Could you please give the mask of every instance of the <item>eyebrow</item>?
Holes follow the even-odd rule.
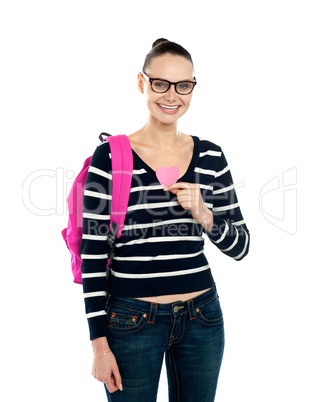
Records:
[[[177,82],[186,81],[192,81],[195,79],[191,78],[192,79],[187,78],[187,79],[178,80]],[[171,81],[170,80],[162,78],[156,77],[154,78],[167,81]]]

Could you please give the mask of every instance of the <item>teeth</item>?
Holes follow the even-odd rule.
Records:
[[[175,110],[180,106],[173,107],[169,107],[159,104],[162,108],[169,110]]]

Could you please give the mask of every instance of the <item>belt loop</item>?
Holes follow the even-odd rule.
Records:
[[[193,300],[194,299],[189,299],[191,300],[187,300],[187,303],[189,312],[190,320],[195,319],[194,305]]]
[[[155,323],[155,319],[157,308],[157,303],[153,303],[151,302],[149,317],[149,319],[148,323],[152,323],[153,324]]]

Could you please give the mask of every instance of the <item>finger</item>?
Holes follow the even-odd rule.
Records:
[[[181,190],[178,189],[171,189],[166,191],[169,191],[174,194],[175,194],[179,191]]]
[[[191,207],[193,206],[194,201],[188,197],[182,197],[178,196],[177,199],[180,205],[184,207],[186,206]]]
[[[191,188],[191,183],[183,182],[176,182],[178,183],[174,183],[164,188],[165,191],[170,191],[170,190],[175,188],[176,189],[182,188],[180,189],[187,188]]]
[[[181,197],[182,196],[187,197],[191,197],[195,195],[194,191],[192,190],[194,189],[180,189],[182,190],[178,190],[178,191]]]
[[[177,187],[178,188],[173,188],[169,190],[166,191],[169,191],[174,194],[180,193],[178,194],[182,195],[186,195],[188,196],[192,194],[192,190],[190,189],[181,189]]]
[[[107,388],[110,393],[112,393],[118,390],[118,388],[115,383],[113,376],[112,376],[108,378],[103,381]]]
[[[114,369],[116,370],[113,370],[113,374],[115,379],[115,382],[119,389],[122,391],[123,389],[121,376],[118,369]]]
[[[191,209],[191,203],[187,202],[182,202],[181,205],[184,209],[189,210]]]

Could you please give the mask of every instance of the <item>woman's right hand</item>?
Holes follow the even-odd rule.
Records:
[[[92,375],[98,380],[104,383],[111,394],[119,389],[123,390],[121,377],[117,363],[114,355],[111,351],[106,337],[100,337],[92,340],[93,353],[95,357],[93,361],[92,371]]]
[[[123,390],[121,377],[117,363],[114,354],[110,352],[98,357],[93,360],[92,373],[93,377],[94,377],[99,381],[104,382],[109,392],[112,393],[118,390],[118,389]]]

